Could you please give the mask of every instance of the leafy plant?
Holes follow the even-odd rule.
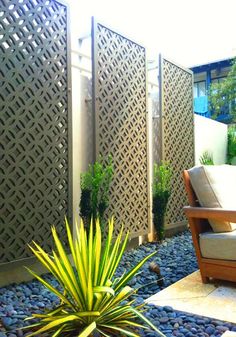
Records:
[[[55,244],[56,250],[52,252],[52,256],[46,253],[35,241],[30,248],[34,254],[47,269],[57,280],[61,286],[62,290],[57,289],[31,270],[29,272],[60,299],[60,305],[42,314],[34,314],[28,319],[39,319],[39,322],[33,324],[25,329],[38,329],[29,334],[28,337],[41,334],[45,332],[50,333],[51,337],[61,336],[77,336],[82,337],[98,335],[107,337],[112,336],[138,336],[134,330],[141,328],[148,329],[147,324],[162,336],[165,336],[142,314],[143,306],[136,305],[134,300],[130,299],[136,291],[126,285],[147,260],[156,253],[153,253],[144,258],[140,263],[124,274],[120,277],[116,278],[114,276],[125,249],[129,235],[127,233],[123,242],[122,241],[123,229],[122,228],[114,243],[112,239],[113,235],[113,220],[109,221],[109,231],[103,246],[99,220],[96,220],[96,232],[93,236],[93,227],[92,222],[88,237],[82,221],[80,227],[76,224],[77,238],[73,241],[71,231],[67,221],[66,222],[68,240],[74,268],[57,234],[55,227],[52,227],[52,232]],[[139,322],[143,321],[144,325]]]
[[[232,161],[235,156],[236,158],[236,127],[233,125],[228,127],[228,132],[227,139],[228,137],[227,148],[227,162],[228,164],[232,164]]]
[[[85,226],[88,230],[91,219],[93,220],[95,226],[95,219],[99,218],[102,227],[102,231],[104,231],[103,225],[104,221],[104,215],[105,211],[109,204],[109,190],[113,175],[113,167],[112,158],[113,157],[109,156],[107,164],[102,164],[102,158],[98,161],[96,161],[93,165],[89,165],[88,171],[81,174],[80,181],[81,190],[80,207],[80,215],[83,220]]]
[[[214,165],[213,156],[210,152],[206,151],[204,151],[202,155],[203,156],[200,156],[199,160],[202,166],[203,165]]]
[[[158,241],[162,241],[164,237],[164,220],[166,212],[168,201],[171,194],[171,186],[172,170],[169,163],[162,161],[160,165],[154,164],[153,193],[153,221],[154,225],[157,235]]]
[[[210,108],[213,112],[213,117],[217,118],[225,109],[229,109],[229,113],[232,117],[233,121],[235,121],[236,117],[236,61],[236,57],[232,63],[231,69],[228,74],[226,78],[221,82],[217,83],[212,83],[209,90],[208,97],[210,105]]]

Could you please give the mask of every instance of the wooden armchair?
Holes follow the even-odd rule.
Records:
[[[221,208],[205,208],[200,206],[197,200],[197,198],[191,184],[188,171],[186,169],[183,173],[184,181],[189,203],[190,206],[184,207],[184,211],[188,219],[197,258],[202,280],[203,284],[209,282],[209,278],[221,279],[231,281],[236,281],[236,250],[235,253],[235,261],[229,260],[206,258],[203,257],[201,251],[199,241],[200,234],[211,230],[210,226],[207,219],[212,219],[217,220],[228,221],[236,223],[236,210],[228,210]]]

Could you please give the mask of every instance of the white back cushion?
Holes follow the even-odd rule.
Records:
[[[190,178],[191,184],[195,192],[199,202],[201,206],[205,207],[214,208],[223,208],[232,210],[235,209],[236,211],[236,166],[226,165],[208,165],[204,166],[198,166],[191,168],[193,169],[188,170]],[[209,220],[211,226],[214,232],[224,232],[231,231],[236,229],[236,224],[234,223]]]

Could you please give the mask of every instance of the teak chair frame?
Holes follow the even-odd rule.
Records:
[[[189,202],[189,206],[184,207],[184,211],[188,219],[197,258],[203,284],[204,283],[208,283],[210,278],[221,279],[236,282],[236,261],[213,259],[207,258],[202,257],[200,249],[199,240],[199,234],[210,230],[210,226],[207,219],[213,219],[217,220],[228,221],[236,223],[236,210],[228,210],[220,208],[205,208],[200,206],[197,199],[196,195],[192,187],[188,171],[184,170],[183,174],[185,186]],[[236,251],[235,253],[235,260],[236,260]]]

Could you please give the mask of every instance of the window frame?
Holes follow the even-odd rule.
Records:
[[[206,91],[207,91],[206,88],[206,80],[202,80],[200,81],[194,82],[194,98],[196,98],[200,97],[207,96]],[[205,95],[200,95],[200,90],[199,85],[200,83],[204,83],[205,89]],[[197,94],[195,97],[195,87],[197,90]]]

